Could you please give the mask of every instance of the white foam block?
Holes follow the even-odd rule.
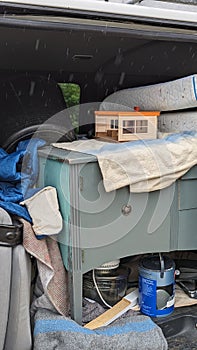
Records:
[[[159,131],[167,133],[176,132],[193,131],[197,131],[197,111],[187,111],[183,112],[177,111],[178,112],[161,113],[161,114],[158,118],[158,127]]]
[[[192,75],[183,78],[168,82],[146,86],[134,88],[124,89],[116,92],[107,97],[102,103],[100,107],[101,110],[130,110],[134,108],[134,106],[139,106],[141,110],[152,110],[167,111],[183,109],[197,107],[197,75]]]

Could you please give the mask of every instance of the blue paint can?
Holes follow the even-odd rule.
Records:
[[[140,311],[144,314],[149,316],[156,317],[166,316],[172,313],[174,309],[175,293],[175,265],[173,260],[166,256],[160,255],[153,255],[144,257],[141,261],[139,267],[139,299]]]

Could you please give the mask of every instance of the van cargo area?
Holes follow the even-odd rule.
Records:
[[[108,96],[120,90],[168,82],[197,74],[197,38],[196,23],[180,21],[155,20],[143,17],[93,13],[74,12],[67,10],[53,7],[18,5],[4,2],[1,7],[0,19],[0,147],[9,153],[15,150],[18,142],[35,136],[42,138],[48,143],[63,141],[72,141],[83,138],[92,139],[95,134],[95,111],[99,110],[102,103]],[[197,305],[176,308],[172,314],[164,318],[153,319],[162,329],[164,334],[167,338],[169,349],[179,350],[196,349],[197,333],[196,329],[197,321]],[[181,206],[186,202],[183,212],[188,213],[187,203],[190,201],[187,190],[191,193],[192,209],[196,209],[196,175],[183,181],[176,194]],[[64,87],[73,84],[79,88],[79,97],[77,102],[70,104],[64,93]],[[191,245],[189,249],[183,238],[178,250],[189,253],[195,256],[197,247],[188,233]],[[99,178],[93,162],[86,174],[95,176],[95,180],[91,180],[94,186]],[[166,131],[170,133],[171,119],[161,119],[160,132],[166,120]],[[187,227],[185,219],[181,217],[181,235],[187,234]],[[193,113],[194,129],[197,122],[197,116],[196,107],[190,107],[188,111]],[[181,131],[178,118],[173,126],[173,132]],[[169,215],[172,222],[175,218],[176,208],[173,208]],[[49,172],[54,170],[53,166],[49,165]],[[42,183],[42,172],[38,180]],[[178,230],[174,222],[172,227]],[[174,252],[170,248],[166,253]],[[131,102],[131,110],[135,107]],[[62,118],[62,110],[66,118]],[[144,250],[136,252],[143,254]]]
[[[196,28],[161,24],[139,23],[139,20],[112,20],[74,18],[52,14],[46,14],[46,10],[42,12],[29,14],[27,9],[24,16],[16,7],[15,14],[10,15],[8,9],[1,17],[1,25],[0,29],[1,43],[0,51],[1,55],[1,116],[2,126],[0,136],[0,142],[1,146],[8,145],[8,138],[14,133],[30,126],[41,124],[64,107],[64,103],[57,88],[54,83],[74,83],[79,85],[81,91],[80,104],[92,103],[99,104],[105,97],[118,90],[169,81],[195,74],[197,61],[196,52],[197,45],[196,40]],[[89,105],[89,111],[82,109],[79,115],[80,132],[84,134],[93,132],[94,114]],[[39,94],[44,90],[45,94],[40,101]]]

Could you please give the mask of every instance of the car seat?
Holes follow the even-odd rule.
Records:
[[[0,208],[0,281],[0,305],[1,309],[0,318],[0,350],[28,350],[32,349],[32,341],[29,308],[30,310],[31,278],[31,263],[30,258],[23,247],[22,243],[23,227],[22,223],[16,218],[9,215],[4,209]]]

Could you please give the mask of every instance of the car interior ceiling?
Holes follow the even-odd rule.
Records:
[[[74,28],[69,21],[58,25],[54,19],[48,20],[27,18],[25,22],[19,17],[18,22],[13,24],[10,16],[8,22],[0,27],[0,44],[1,66],[0,76],[1,92],[1,121],[4,125],[4,131],[0,137],[0,144],[4,145],[6,138],[11,136],[12,132],[17,126],[16,119],[20,120],[21,111],[15,112],[19,109],[26,113],[19,123],[19,130],[23,124],[26,127],[43,123],[47,118],[66,107],[61,99],[58,89],[48,87],[61,82],[69,82],[79,84],[81,89],[81,103],[100,102],[108,95],[113,92],[121,89],[163,82],[190,75],[196,72],[197,61],[195,35],[191,30],[173,29],[161,27],[148,26],[131,23],[124,26],[116,23],[100,24],[98,20],[94,25],[79,23]],[[30,94],[26,92],[26,79],[30,81],[35,77],[42,77],[42,83],[47,85],[45,95],[53,96],[47,112],[43,115],[41,105],[39,101],[40,97],[39,89],[32,105]],[[10,108],[9,98],[13,100]],[[84,114],[80,116],[81,120],[85,118]],[[31,107],[26,108],[31,102]],[[56,108],[54,101],[56,97]],[[21,109],[16,106],[21,105]]]

